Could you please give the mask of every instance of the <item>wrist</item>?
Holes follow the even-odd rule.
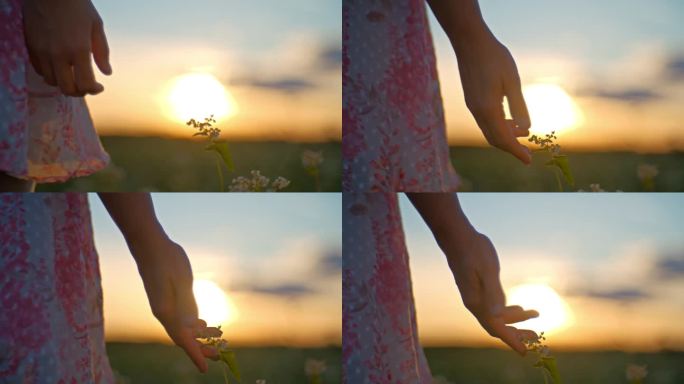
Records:
[[[171,243],[171,240],[160,225],[156,225],[151,228],[141,229],[136,229],[126,232],[124,236],[133,257],[138,263],[147,255],[155,254],[155,252],[149,252],[149,250],[159,249],[165,245]]]

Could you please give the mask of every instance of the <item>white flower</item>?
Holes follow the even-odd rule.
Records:
[[[276,191],[284,189],[290,184],[290,181],[284,178],[279,176],[273,181],[271,185],[273,190]]]
[[[647,164],[640,164],[637,169],[637,175],[640,181],[649,180],[654,178],[658,175],[659,171],[657,167],[658,166]]]
[[[545,357],[549,357],[550,355],[550,350],[547,346],[543,346],[539,348],[538,352],[540,356]]]
[[[307,359],[305,363],[305,372],[308,377],[315,376],[320,376],[327,369],[325,361],[312,359]]]
[[[323,160],[323,155],[322,151],[305,150],[301,155],[302,163],[305,168],[315,168],[322,164]]]
[[[631,364],[627,366],[626,373],[626,378],[630,381],[635,381],[644,379],[647,375],[647,370],[645,365],[643,366],[632,364]]]
[[[601,188],[600,184],[596,183],[597,184],[590,184],[590,188],[592,192],[604,192],[606,191]]]
[[[262,379],[258,379],[257,381],[256,379],[256,384],[266,384],[266,380]]]

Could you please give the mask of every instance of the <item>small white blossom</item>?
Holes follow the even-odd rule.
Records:
[[[630,381],[636,381],[644,379],[647,375],[647,370],[645,365],[643,366],[631,364],[627,366],[626,373],[626,378]]]
[[[601,188],[600,184],[596,183],[597,184],[590,184],[590,188],[591,192],[604,192],[606,191]]]
[[[637,175],[640,181],[650,180],[654,178],[658,175],[659,171],[657,166],[649,164],[640,164],[637,169]]]
[[[322,151],[305,150],[301,155],[302,163],[305,168],[315,168],[321,165],[323,161],[323,155]]]
[[[315,376],[319,376],[326,371],[327,367],[325,361],[312,359],[307,359],[305,363],[305,372],[308,377]]]

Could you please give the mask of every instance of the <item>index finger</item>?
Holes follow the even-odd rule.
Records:
[[[525,164],[529,164],[531,161],[531,155],[529,149],[523,145],[519,143],[513,131],[509,128],[503,116],[498,116],[500,117],[493,116],[488,119],[488,124],[493,127],[494,133],[496,137],[496,146],[501,149],[513,155]]]
[[[175,330],[171,336],[175,343],[185,351],[188,356],[202,373],[207,372],[208,366],[201,349],[201,345],[194,339],[190,328],[182,326],[180,329]]]
[[[511,348],[521,355],[521,357],[525,355],[527,350],[525,346],[518,336],[518,333],[516,328],[510,326],[506,326],[502,321],[493,320],[495,321],[490,322],[490,330],[492,334],[500,339]]]

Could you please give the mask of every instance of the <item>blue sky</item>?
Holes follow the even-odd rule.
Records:
[[[153,195],[157,216],[171,238],[184,247],[192,263],[195,279],[210,280],[222,288],[240,313],[236,321],[227,327],[232,339],[242,343],[278,343],[311,344],[337,342],[340,334],[341,310],[341,203],[339,194],[203,194],[163,193]],[[150,314],[141,282],[124,240],[96,195],[90,194],[90,200],[96,244],[102,269],[107,334],[110,339],[164,340],[162,330]],[[303,326],[293,329],[285,324],[294,321]],[[316,311],[304,311],[300,308],[316,308]]]
[[[574,323],[552,337],[557,345],[579,347],[594,346],[631,349],[655,349],[663,347],[659,342],[669,339],[670,347],[684,348],[684,334],[676,319],[684,317],[684,302],[672,299],[684,293],[684,240],[681,235],[684,222],[684,197],[680,194],[588,194],[463,193],[458,195],[465,212],[477,229],[491,238],[496,248],[502,265],[501,279],[506,290],[522,284],[538,283],[550,286],[564,298],[574,314]],[[403,196],[400,201],[410,260],[420,331],[426,343],[490,343],[472,317],[463,307],[445,259],[420,217],[407,199]],[[615,329],[615,321],[622,321],[623,328]],[[626,313],[630,314],[627,320],[623,319]]]

